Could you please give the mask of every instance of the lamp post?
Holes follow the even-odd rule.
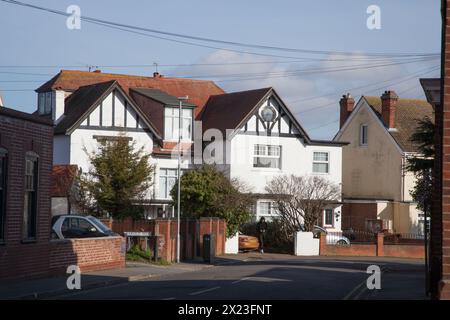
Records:
[[[176,262],[179,263],[180,261],[180,238],[181,240],[180,231],[180,225],[181,205],[180,201],[181,195],[181,149],[182,127],[182,106],[183,100],[188,100],[189,96],[183,97],[178,97],[179,103],[179,116],[178,139],[178,160],[177,181],[178,185],[177,190],[177,227],[176,258]]]

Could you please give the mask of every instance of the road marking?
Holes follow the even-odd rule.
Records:
[[[244,281],[248,278],[241,278],[241,279],[233,281],[231,284],[236,284],[242,281]]]
[[[360,283],[356,286],[345,296],[344,296],[343,300],[349,300],[352,295],[363,286],[366,285],[366,280],[367,282],[366,278],[364,281]]]
[[[234,284],[243,281],[247,281],[264,282],[290,282],[293,280],[289,279],[274,278],[264,277],[255,277],[249,276],[251,277],[246,277],[236,281],[232,282],[232,284]]]
[[[177,298],[173,297],[171,297],[162,299],[163,300],[174,300]]]
[[[215,290],[220,288],[220,286],[216,286],[218,287],[214,287],[207,289],[203,290],[194,292],[189,294],[190,295],[192,296],[197,295],[208,292]]]

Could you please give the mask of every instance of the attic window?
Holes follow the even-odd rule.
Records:
[[[360,145],[363,146],[367,146],[368,142],[368,125],[364,124],[360,126]]]
[[[43,92],[38,94],[38,113],[42,115],[47,114],[51,114],[52,110],[52,92]]]

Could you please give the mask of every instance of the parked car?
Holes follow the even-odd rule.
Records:
[[[119,234],[114,232],[106,226],[99,220],[92,216],[68,215],[60,215],[52,218],[52,237],[59,239],[82,238],[99,237],[114,236]]]
[[[319,226],[314,226],[313,233],[314,237],[318,238],[320,237],[320,233],[325,233],[326,235],[326,240],[327,244],[338,245],[350,245],[350,240],[346,237],[342,235],[342,232],[330,232],[323,228]]]
[[[245,235],[240,233],[239,236],[239,250],[242,251],[249,251],[258,250],[259,248],[259,241],[257,237]]]

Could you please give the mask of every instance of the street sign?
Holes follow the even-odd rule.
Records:
[[[148,237],[152,236],[152,233],[150,232],[124,232],[124,236],[127,237]]]

